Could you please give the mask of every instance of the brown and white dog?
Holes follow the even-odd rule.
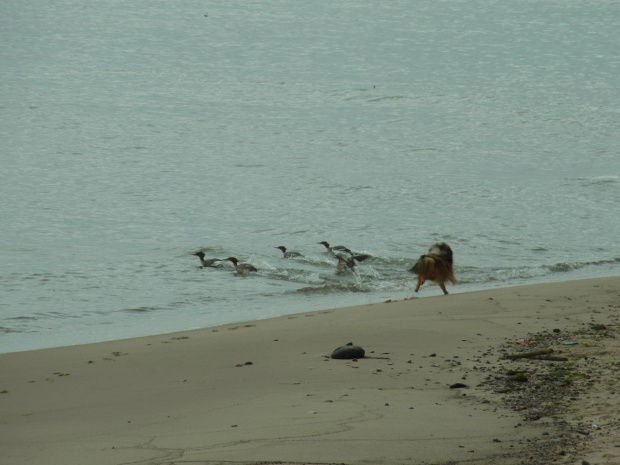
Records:
[[[445,295],[449,294],[444,284],[449,281],[453,284],[457,282],[454,276],[453,269],[453,252],[447,243],[443,242],[433,244],[429,249],[428,254],[422,255],[409,271],[418,275],[415,292],[418,292],[421,285],[427,280],[433,281],[439,285]]]

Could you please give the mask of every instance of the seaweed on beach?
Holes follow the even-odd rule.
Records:
[[[561,459],[577,459],[593,449],[596,441],[603,442],[620,427],[620,415],[614,415],[608,407],[620,403],[620,392],[618,378],[620,367],[617,356],[620,351],[619,342],[616,338],[617,325],[592,324],[577,329],[543,331],[518,340],[508,341],[500,346],[488,350],[487,355],[498,356],[497,361],[479,369],[489,373],[479,387],[491,394],[491,401],[522,415],[524,424],[540,428],[542,434],[536,439],[530,440],[527,449],[529,453],[523,457],[523,464],[539,464],[556,463]]]

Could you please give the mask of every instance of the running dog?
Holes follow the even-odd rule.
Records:
[[[433,281],[439,285],[445,295],[449,294],[444,284],[448,281],[455,285],[457,281],[454,276],[453,269],[453,252],[447,243],[443,242],[433,244],[429,249],[428,254],[422,255],[409,271],[417,275],[417,284],[415,290],[416,294],[421,286],[427,280]]]

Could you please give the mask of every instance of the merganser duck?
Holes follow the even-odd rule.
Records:
[[[200,251],[196,252],[192,254],[195,255],[199,257],[202,267],[212,267],[216,268],[223,267],[222,263],[223,259],[214,258],[205,260],[205,256],[204,252]]]
[[[284,246],[278,246],[274,248],[276,248],[282,251],[283,253],[283,258],[300,257],[302,257],[302,254],[298,252],[292,251],[287,251],[286,247]]]
[[[257,272],[258,270],[253,266],[249,264],[245,263],[239,263],[237,258],[233,257],[229,257],[225,260],[231,261],[235,267],[237,275],[245,275],[251,272]]]
[[[338,257],[338,255],[344,253],[350,255],[352,259],[356,260],[356,261],[360,262],[370,257],[371,256],[367,254],[363,254],[355,255],[351,250],[344,246],[337,246],[331,247],[329,243],[325,241],[322,241],[317,244],[321,244],[325,246],[327,250]]]

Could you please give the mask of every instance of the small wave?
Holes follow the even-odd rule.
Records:
[[[19,316],[17,317],[13,317],[7,318],[7,320],[20,321],[31,321],[38,320],[39,318],[32,316]]]
[[[64,312],[55,311],[46,312],[36,313],[37,317],[31,317],[32,319],[41,320],[69,319],[77,319],[82,318],[83,314],[72,314]]]
[[[313,272],[310,273],[306,272],[300,272],[296,273],[291,273],[288,280],[295,283],[318,284],[323,283],[325,280],[321,277],[319,273]]]
[[[4,334],[19,333],[24,332],[17,329],[1,326],[0,327],[0,334]]]
[[[563,262],[552,265],[548,265],[543,268],[545,268],[552,272],[567,272],[581,269],[585,267],[594,266],[603,266],[613,264],[620,263],[620,257],[616,257],[614,258],[588,262],[568,263]]]
[[[386,100],[390,101],[397,100],[401,100],[408,99],[411,97],[404,95],[387,95],[379,97],[371,98],[366,101],[371,102],[378,102]]]
[[[481,270],[479,279],[477,275],[465,275],[459,278],[459,282],[464,283],[503,283],[512,281],[536,278],[539,278],[549,273],[542,267],[518,267],[516,268],[494,269]]]
[[[578,266],[565,263],[557,263],[557,264],[549,266],[545,266],[549,271],[554,272],[567,272],[578,268]]]
[[[609,175],[605,176],[601,176],[593,177],[589,178],[590,181],[597,183],[615,183],[620,182],[620,176],[614,175]]]
[[[350,282],[348,283],[332,283],[321,286],[311,286],[300,288],[293,292],[306,295],[342,293],[350,292],[361,293],[372,292],[372,289],[362,283],[354,282]]]
[[[268,166],[264,164],[235,164],[234,167],[241,168],[249,168],[253,169],[258,168],[264,168]]]
[[[500,268],[484,268],[462,266],[457,269],[457,278],[460,284],[508,283],[534,279],[537,280],[557,274],[568,273],[592,267],[598,267],[613,266],[620,263],[620,257],[587,262],[577,262],[573,263],[561,262],[549,265],[524,266]]]
[[[267,271],[264,275],[269,278],[274,280],[294,283],[311,284],[316,284],[323,283],[324,279],[317,272],[298,269],[285,269],[276,270],[276,269]]]
[[[603,175],[599,176],[595,176],[579,178],[575,179],[580,182],[584,185],[592,186],[599,185],[607,185],[616,184],[620,183],[620,176],[616,175]]]
[[[137,307],[125,309],[123,310],[124,312],[133,313],[148,313],[156,311],[161,309],[159,307],[147,306],[140,306],[142,307]]]

